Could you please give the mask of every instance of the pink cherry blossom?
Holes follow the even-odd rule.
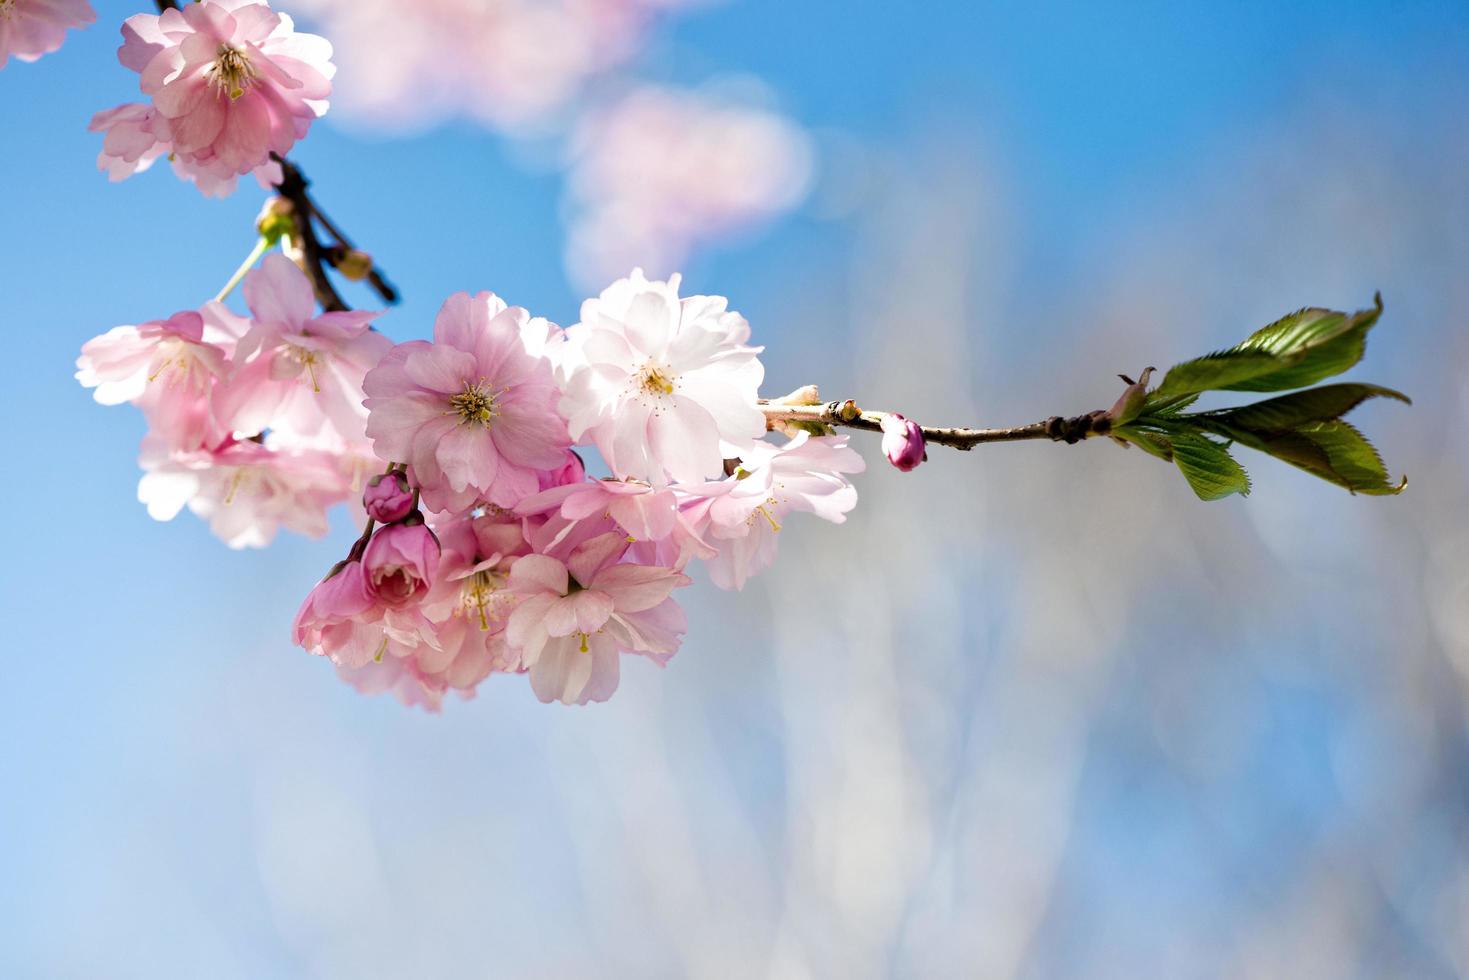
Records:
[[[391,473],[379,474],[369,480],[363,494],[363,504],[366,514],[378,523],[389,524],[402,520],[413,510],[414,494],[405,475],[396,471]]]
[[[508,307],[491,292],[473,296],[459,292],[445,303],[436,320],[433,343],[417,341],[395,346],[365,378],[367,431],[381,459],[408,463],[427,505],[435,511],[460,511],[482,500],[507,509],[541,486],[540,471],[564,467],[570,439],[555,406],[558,397],[549,360],[528,354],[521,332],[532,322],[524,308]]]
[[[3,0],[0,4],[0,68],[5,67],[11,55],[24,62],[33,62],[45,54],[53,52],[61,46],[66,29],[84,28],[95,21],[95,14],[88,0]]]
[[[469,690],[492,671],[513,672],[520,669],[520,652],[509,645],[503,636],[508,616],[519,597],[506,590],[509,571],[518,557],[528,550],[519,521],[502,514],[457,518],[437,527],[444,544],[438,577],[422,607],[425,616],[433,623],[439,643],[438,652],[419,654],[419,666],[428,673],[444,677],[449,686],[462,691]]]
[[[119,61],[139,74],[141,91],[150,97],[165,128],[154,132],[200,181],[201,191],[211,189],[204,176],[224,183],[267,164],[271,152],[284,156],[325,110],[333,70],[330,44],[315,35],[295,32],[290,17],[273,12],[267,3],[248,0],[202,0],[156,14],[138,14],[125,20]]]
[[[146,439],[139,461],[145,471],[137,493],[154,520],[169,521],[185,506],[209,523],[212,531],[231,548],[265,547],[283,526],[309,537],[323,537],[328,529],[327,508],[345,499],[350,491],[333,455],[322,451],[276,448],[268,437],[265,442],[229,440],[217,447],[186,452],[171,451],[160,440]]]
[[[881,448],[890,463],[901,471],[909,472],[927,459],[924,434],[918,424],[897,413],[886,413],[881,421],[882,436]]]
[[[702,540],[680,510],[682,502],[676,488],[657,488],[639,481],[596,480],[552,488],[524,499],[515,509],[515,513],[527,516],[556,513],[570,532],[571,526],[601,513],[613,520],[632,546],[629,551],[639,563],[666,566],[680,571],[693,557],[712,558],[716,551]],[[579,540],[596,533],[589,528]]]
[[[347,663],[361,663],[371,660],[377,653],[383,637],[382,629],[364,618],[375,604],[361,560],[349,560],[311,590],[298,612],[293,627],[293,642],[316,655]]]
[[[640,652],[663,664],[676,650],[687,625],[683,612],[670,597],[672,589],[689,583],[689,578],[670,569],[618,562],[627,545],[615,533],[599,536],[579,546],[566,563],[545,555],[532,554],[519,558],[510,571],[509,587],[524,597],[508,620],[507,639],[521,650],[535,694],[543,701],[559,700],[570,705],[605,700],[617,689],[621,652]]]
[[[393,345],[386,337],[368,329],[376,314],[368,311],[318,312],[309,279],[288,258],[275,252],[244,278],[243,291],[254,317],[234,353],[239,367],[216,395],[216,411],[235,431],[250,434],[269,428],[299,436],[313,436],[329,423],[343,439],[362,440],[368,415],[363,404],[362,378]]]
[[[135,173],[148,169],[157,158],[170,152],[170,143],[158,135],[159,127],[166,133],[166,123],[161,123],[156,109],[149,104],[129,103],[95,113],[88,127],[89,131],[105,133],[103,147],[98,157],[98,169],[107,172],[110,181],[119,181]]]
[[[775,558],[778,533],[787,514],[806,511],[833,523],[842,523],[857,501],[857,492],[843,476],[865,470],[863,458],[849,446],[846,436],[813,437],[802,431],[781,447],[766,442],[742,459],[734,476],[699,489],[687,488],[684,515],[719,552],[708,563],[711,581],[720,588],[740,590],[750,576],[769,567]]]
[[[447,684],[446,680],[425,674],[412,657],[378,656],[357,664],[337,663],[338,676],[362,694],[371,695],[390,693],[406,706],[419,707],[434,713],[440,711]]]
[[[238,322],[212,308],[203,312],[183,311],[165,320],[116,327],[84,344],[77,365],[76,379],[84,386],[95,388],[94,399],[101,404],[112,405],[130,402],[139,406],[149,419],[151,431],[171,449],[191,450],[220,437],[209,401],[216,381],[228,373]]]
[[[424,524],[399,524],[382,528],[373,534],[362,559],[368,591],[378,603],[388,607],[403,607],[418,603],[427,595],[436,577],[441,551],[437,538]]]
[[[175,154],[170,138],[168,120],[151,104],[129,103],[96,113],[89,124],[88,130],[105,133],[104,142],[97,161],[98,169],[107,173],[110,180],[116,182],[148,169],[158,157],[168,155],[177,177],[195,184],[205,196],[226,197],[236,189],[238,180],[234,174],[222,178],[189,158]],[[271,160],[255,168],[252,172],[260,186],[267,189],[281,182],[283,174],[279,164]]]
[[[592,439],[615,475],[662,484],[671,481],[693,483],[721,474],[724,459],[748,451],[766,430],[764,416],[755,405],[764,370],[758,358],[761,348],[748,347],[749,327],[743,317],[728,310],[724,297],[696,296],[678,298],[679,276],[667,282],[649,281],[637,270],[582,305],[580,326],[568,331],[582,358],[571,371],[561,404],[574,439]]]
[[[587,285],[604,281],[636,262],[661,273],[680,267],[697,247],[759,227],[798,204],[806,194],[812,170],[812,140],[798,124],[771,109],[713,91],[696,91],[647,84],[583,115],[572,137],[568,183],[569,225],[565,263],[574,281]]]

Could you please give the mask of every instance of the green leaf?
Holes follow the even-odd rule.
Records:
[[[1327,385],[1266,400],[1242,407],[1197,413],[1190,418],[1202,420],[1216,420],[1233,427],[1259,432],[1271,431],[1280,432],[1287,431],[1309,422],[1326,421],[1340,418],[1368,399],[1381,396],[1412,404],[1406,395],[1392,389],[1364,383],[1340,383]]]
[[[1364,356],[1366,335],[1382,312],[1380,294],[1375,299],[1374,308],[1351,314],[1315,308],[1302,309],[1258,330],[1238,346],[1175,365],[1150,397],[1150,403],[1165,403],[1207,390],[1274,391],[1305,387],[1349,369]]]
[[[1376,449],[1355,427],[1339,419],[1307,422],[1287,430],[1251,430],[1198,418],[1199,423],[1211,431],[1268,454],[1355,493],[1386,495],[1400,493],[1407,485],[1406,477],[1394,483]]]
[[[1173,432],[1169,438],[1172,446],[1173,460],[1199,498],[1203,500],[1217,500],[1236,493],[1247,496],[1251,486],[1246,472],[1228,452],[1225,446],[1203,436],[1187,432]]]

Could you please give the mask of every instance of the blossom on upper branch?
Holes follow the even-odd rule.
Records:
[[[272,11],[268,3],[249,0],[200,0],[156,15],[138,14],[125,20],[119,61],[140,75],[140,89],[151,98],[156,114],[146,120],[131,117],[129,140],[141,144],[144,130],[168,149],[182,175],[197,182],[204,193],[228,192],[237,177],[269,165],[271,152],[284,156],[325,110],[333,72],[330,44],[318,36],[296,32],[290,17]],[[122,120],[94,120],[94,127],[115,130]]]
[[[540,489],[542,472],[562,469],[570,442],[564,420],[556,413],[557,392],[549,359],[529,354],[521,332],[544,334],[544,322],[486,292],[473,297],[463,292],[450,297],[436,319],[433,342],[415,341],[395,346],[365,378],[367,433],[381,459],[407,463],[430,510],[461,511],[481,500],[507,509]]]
[[[95,14],[88,0],[0,0],[0,68],[5,67],[11,55],[24,62],[33,62],[43,55],[57,50],[62,44],[66,30],[85,27],[95,22]]]
[[[705,296],[678,297],[679,275],[666,282],[648,280],[636,269],[630,278],[619,280],[582,306],[581,322],[566,331],[578,357],[569,371],[561,409],[568,419],[572,438],[593,440],[615,475],[656,483],[701,481],[722,473],[723,460],[749,450],[766,430],[765,417],[755,404],[764,369],[757,357],[762,348],[748,347],[749,325],[741,315],[728,310],[726,298]]]

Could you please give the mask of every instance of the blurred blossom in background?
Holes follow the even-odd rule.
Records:
[[[1013,424],[1110,405],[1127,374],[1220,347],[1302,304],[1363,308],[1381,288],[1387,310],[1354,377],[1408,390],[1415,405],[1369,405],[1355,418],[1411,486],[1401,498],[1360,498],[1245,451],[1253,495],[1200,504],[1171,467],[1103,442],[937,451],[912,475],[881,465],[876,438],[847,524],[790,523],[775,567],[740,593],[688,590],[689,637],[666,671],[631,663],[612,702],[579,711],[541,704],[510,678],[434,716],[357,694],[288,642],[294,606],[352,535],[344,519],[326,543],[285,536],[268,552],[228,553],[197,520],[154,524],[135,500],[137,417],[100,410],[70,378],[77,345],[109,326],[165,315],[211,296],[250,245],[255,196],[206,202],[162,173],[108,186],[84,126],[101,90],[126,95],[108,24],[133,11],[99,3],[99,24],[42,61],[0,73],[3,180],[13,188],[0,259],[0,305],[15,369],[0,397],[25,498],[12,507],[5,695],[0,695],[0,977],[880,977],[1452,978],[1469,976],[1469,61],[1469,14],[1459,2],[1199,6],[793,4],[770,0],[681,8],[612,4],[401,4],[402,22],[373,22],[379,4],[303,4],[340,48],[337,105],[296,154],[322,200],[406,292],[379,325],[397,339],[425,336],[446,293],[484,287],[564,324],[616,262],[683,266],[690,290],[723,294],[750,319],[773,393],[808,383],[930,423]],[[547,153],[502,138],[575,90]],[[582,29],[476,27],[503,11],[612,20]],[[757,77],[765,93],[713,83],[732,74]]]
[[[378,129],[416,129],[458,114],[497,129],[535,134],[556,122],[592,77],[627,62],[663,8],[679,5],[658,0],[417,0],[411,4],[389,0],[303,0],[294,7],[334,43],[340,73],[335,84],[334,109],[355,124]]]
[[[806,193],[812,167],[812,141],[800,127],[787,118],[731,95],[645,86],[585,113],[572,139],[568,192],[570,213],[566,261],[571,281],[591,293],[639,264],[652,276],[663,277],[681,269],[696,248],[758,226],[799,203]]]

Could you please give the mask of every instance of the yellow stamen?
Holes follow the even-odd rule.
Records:
[[[223,506],[230,506],[239,490],[245,475],[245,471],[243,467],[237,467],[231,480],[225,497],[223,501]]]
[[[580,648],[581,653],[589,653],[588,636],[585,632],[580,634],[581,639]]]
[[[232,101],[239,100],[259,76],[243,51],[228,45],[221,45],[217,52],[216,60],[206,72],[217,91],[227,93]]]
[[[756,508],[760,514],[764,516],[769,523],[772,531],[778,532],[783,528],[768,510],[764,504]]]
[[[479,424],[487,429],[498,414],[496,406],[496,393],[487,390],[482,383],[474,384],[466,383],[462,392],[450,397],[451,412],[445,414],[458,414],[464,424]]]

